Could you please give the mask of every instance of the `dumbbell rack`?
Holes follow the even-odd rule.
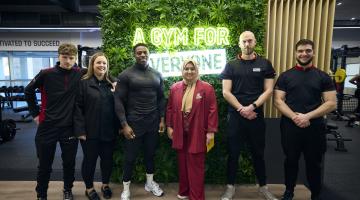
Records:
[[[327,135],[331,135],[335,138],[327,138],[328,141],[336,141],[336,144],[335,151],[343,152],[347,152],[348,151],[345,147],[345,141],[352,141],[352,139],[344,138],[343,138],[341,134],[337,131],[338,127],[336,124],[330,123],[328,122],[326,125],[326,133]]]

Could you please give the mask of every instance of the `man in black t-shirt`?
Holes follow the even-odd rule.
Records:
[[[257,179],[259,184],[259,192],[268,200],[277,200],[269,191],[266,185],[266,177],[264,156],[265,140],[265,124],[262,107],[266,100],[272,95],[275,72],[270,62],[266,59],[260,57],[254,51],[256,40],[254,34],[249,31],[244,31],[239,38],[239,45],[242,52],[238,55],[236,59],[227,63],[224,70],[220,75],[223,85],[223,95],[225,99],[229,104],[227,135],[228,156],[227,171],[227,187],[225,193],[222,195],[221,200],[231,200],[236,192],[234,187],[239,158],[241,149],[245,146],[249,146]]]
[[[296,184],[298,169],[298,163],[301,153],[303,153],[306,165],[306,173],[311,192],[311,199],[316,200],[320,199],[321,183],[321,167],[323,158],[326,148],[326,141],[325,126],[323,116],[336,109],[336,95],[335,88],[331,79],[327,74],[315,67],[312,62],[314,55],[314,44],[311,40],[301,39],[296,45],[295,51],[297,63],[296,66],[286,71],[280,75],[275,86],[274,99],[275,105],[282,114],[281,122],[280,126],[282,147],[285,154],[285,160],[284,164],[285,172],[285,180],[286,190],[281,200],[292,200],[294,195],[294,188]]]

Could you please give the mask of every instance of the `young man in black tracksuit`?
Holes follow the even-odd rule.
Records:
[[[81,78],[81,72],[80,68],[76,66],[77,48],[71,44],[61,44],[58,49],[59,62],[54,67],[42,70],[34,78],[25,88],[25,95],[29,110],[35,121],[38,126],[37,132],[35,138],[36,149],[39,162],[38,166],[36,191],[38,199],[47,199],[47,192],[49,180],[57,144],[59,141],[62,152],[64,188],[63,193],[64,200],[73,200],[72,190],[74,179],[75,160],[77,151],[78,141],[76,137],[74,137],[72,125],[73,125],[73,111],[75,103],[75,96],[78,85]],[[35,90],[40,88],[41,96],[41,109],[37,102]]]
[[[311,192],[311,200],[319,200],[322,185],[321,176],[322,161],[326,148],[326,141],[325,126],[323,116],[336,109],[336,91],[330,76],[315,67],[312,62],[314,55],[314,43],[310,40],[302,39],[296,44],[295,51],[297,63],[296,66],[286,71],[280,75],[275,86],[274,99],[275,105],[282,114],[281,122],[280,126],[282,147],[285,155],[284,167],[285,171],[285,180],[286,190],[281,200],[292,200],[294,195],[294,188],[296,184],[298,169],[298,163],[301,153],[303,153],[306,166],[306,172],[307,178]]]

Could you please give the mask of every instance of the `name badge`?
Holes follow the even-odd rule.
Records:
[[[260,72],[262,70],[259,68],[253,68],[253,72]]]

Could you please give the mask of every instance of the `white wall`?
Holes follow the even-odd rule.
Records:
[[[99,47],[102,45],[101,36],[99,31],[95,31],[93,32],[0,32],[0,51],[57,51],[58,45],[65,42],[70,43],[77,45],[92,47]]]

